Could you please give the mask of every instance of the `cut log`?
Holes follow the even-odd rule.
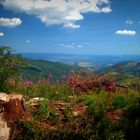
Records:
[[[14,123],[20,119],[28,119],[29,117],[28,113],[26,111],[24,103],[25,103],[24,99],[22,95],[14,95],[10,94],[0,93],[0,140],[8,140],[7,137],[9,137],[10,131],[10,129]]]

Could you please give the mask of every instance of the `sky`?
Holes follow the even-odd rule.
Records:
[[[4,45],[12,47],[16,52],[21,53],[29,52],[30,53],[59,53],[74,54],[107,55],[140,55],[140,0],[0,0],[0,46]]]

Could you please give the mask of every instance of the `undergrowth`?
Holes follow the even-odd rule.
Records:
[[[72,140],[76,139],[81,140],[129,140],[132,138],[140,137],[139,133],[140,127],[140,92],[119,85],[113,81],[107,80],[102,77],[92,75],[92,76],[88,73],[89,76],[72,74],[64,81],[62,80],[58,82],[50,81],[47,80],[39,81],[35,83],[31,81],[18,80],[14,81],[16,83],[11,86],[11,90],[17,94],[18,93],[23,94],[25,98],[28,102],[34,97],[38,97],[38,101],[35,105],[29,104],[27,106],[32,118],[29,122],[24,120],[20,121],[14,126],[13,131],[12,139],[17,140],[29,139],[30,140]]]

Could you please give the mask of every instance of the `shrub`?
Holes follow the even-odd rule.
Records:
[[[101,114],[101,112],[104,113],[108,110],[110,109],[110,105],[111,99],[112,98],[108,97],[108,93],[103,91],[103,92],[98,93],[100,94],[90,94],[83,97],[82,98],[81,100],[83,101],[81,102],[88,105],[88,113],[90,114],[94,114],[95,116],[95,114],[100,112]]]
[[[7,89],[7,85],[6,81],[7,81],[9,77],[13,76],[17,71],[19,67],[24,66],[25,66],[25,62],[23,58],[21,56],[14,54],[11,48],[10,47],[2,46],[0,48],[0,91],[6,91]]]
[[[127,100],[122,96],[118,96],[114,98],[112,104],[114,109],[115,108],[123,108],[127,106],[128,104]]]
[[[43,131],[40,131],[42,130],[36,128],[36,124],[37,125],[35,121],[27,121],[21,120],[19,121],[18,122],[16,127],[15,125],[15,127],[12,134],[11,135],[10,139],[19,140],[41,140],[46,138],[47,136],[47,132]],[[19,135],[14,135],[18,132],[15,131],[17,131],[21,132],[17,134]]]
[[[49,107],[48,108],[47,101],[48,100],[44,99],[41,101],[40,102],[39,108],[35,111],[34,110],[33,114],[35,118],[36,119],[42,121],[47,121],[47,120],[51,122],[52,124],[56,124],[58,120],[58,119],[56,115],[53,110]]]
[[[139,99],[135,101],[136,102],[132,104],[128,107],[126,112],[122,119],[121,118],[120,124],[122,127],[125,133],[125,136],[126,140],[129,140],[136,139],[140,138],[140,132],[139,134],[140,130],[139,132],[140,128],[140,103]]]

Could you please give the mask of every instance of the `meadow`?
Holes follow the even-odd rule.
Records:
[[[77,73],[72,73],[68,75],[63,75],[61,80],[54,81],[52,75],[49,75],[47,79],[40,80],[36,82],[30,81],[26,81],[22,78],[10,82],[11,87],[11,91],[15,94],[21,94],[25,96],[26,102],[26,107],[31,117],[31,119],[27,121],[23,120],[18,121],[16,125],[13,130],[11,137],[14,139],[31,139],[36,140],[41,139],[66,139],[70,140],[74,139],[89,140],[103,140],[101,139],[110,140],[130,140],[134,138],[136,139],[139,137],[140,119],[140,92],[136,89],[131,88],[119,85],[119,84],[104,78],[103,76],[98,76],[91,73],[84,71]]]
[[[29,119],[18,120],[13,124],[10,137],[11,140],[46,140],[44,139],[53,140],[72,140],[76,139],[83,140],[130,140],[134,139],[137,140],[140,136],[139,129],[140,131],[140,89],[129,85],[132,83],[127,84],[123,84],[105,77],[102,75],[96,75],[91,72],[83,70],[79,70],[78,72],[71,72],[67,74],[62,75],[60,79],[55,79],[52,74],[48,74],[48,76],[35,81],[25,78],[19,70],[20,75],[17,76],[15,71],[19,69],[19,65],[26,66],[24,62],[21,58],[11,54],[11,50],[8,48],[1,48],[1,60],[0,77],[1,79],[0,90],[7,93],[16,94],[21,94],[24,96],[26,105],[25,106],[27,111],[29,115]],[[9,65],[9,61],[11,62]]]

